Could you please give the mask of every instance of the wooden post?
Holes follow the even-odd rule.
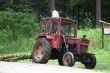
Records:
[[[99,20],[100,23],[101,21],[102,33],[102,48],[106,47],[105,46],[104,39],[104,35],[110,35],[110,23],[103,21]],[[108,28],[108,29],[107,30],[107,28]]]
[[[104,48],[104,27],[103,23],[101,23],[102,27],[102,48]]]
[[[100,24],[99,20],[101,20],[101,0],[96,0],[96,27],[100,27],[101,22]]]

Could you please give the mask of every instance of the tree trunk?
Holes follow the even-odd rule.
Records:
[[[49,8],[54,9],[55,9],[55,0],[51,0],[51,7]]]
[[[101,20],[101,0],[96,0],[96,27],[100,27],[101,22],[100,24],[99,20]]]
[[[14,55],[4,56],[0,56],[0,61],[3,61],[14,62],[21,60],[30,59],[32,59],[32,56],[27,54],[23,55]]]

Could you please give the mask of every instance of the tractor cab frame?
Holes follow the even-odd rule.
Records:
[[[56,48],[57,49],[62,47],[60,47],[61,43],[60,45],[61,40],[60,40],[62,36],[71,37],[77,37],[77,25],[78,21],[77,20],[73,20],[64,18],[50,18],[46,19],[42,19],[41,22],[41,27],[42,31],[40,32],[43,32],[39,35],[43,36],[44,35],[47,39],[51,40],[51,42],[52,48]]]

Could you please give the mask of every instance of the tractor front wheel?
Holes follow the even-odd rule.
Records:
[[[47,39],[43,38],[39,38],[35,44],[33,48],[32,54],[33,62],[38,63],[43,63],[43,64],[47,63],[49,59],[51,56],[51,48],[50,44]]]
[[[96,64],[96,59],[95,55],[90,55],[92,56],[88,56],[87,58],[89,61],[90,62],[85,62],[83,63],[87,69],[91,69],[95,68]]]
[[[70,52],[67,52],[63,55],[62,62],[64,66],[68,66],[72,67],[74,65],[75,61],[74,55]]]
[[[63,60],[62,62],[63,54],[59,54],[58,61],[59,65],[63,66]]]

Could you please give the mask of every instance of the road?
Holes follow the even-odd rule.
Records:
[[[9,62],[0,62],[0,73],[103,73],[101,72],[95,71],[87,69],[82,69],[71,67],[67,67],[54,65],[40,64],[33,64],[35,63],[31,64],[23,63]]]

